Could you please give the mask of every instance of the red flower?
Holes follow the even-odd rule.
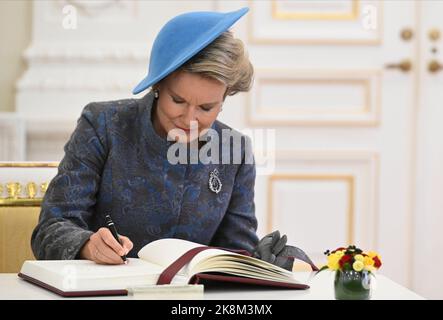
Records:
[[[374,267],[378,269],[382,264],[380,260],[376,255],[374,258],[373,256],[374,266]]]
[[[330,253],[334,253],[341,250],[346,250],[346,248],[342,247],[340,247],[335,250]]]
[[[348,255],[343,255],[341,259],[339,260],[339,264],[340,268],[342,268],[344,264],[351,261],[352,257],[350,254],[346,254]]]

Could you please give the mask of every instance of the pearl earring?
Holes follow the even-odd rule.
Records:
[[[159,92],[160,91],[156,90],[154,92],[154,98],[157,99],[159,98]]]

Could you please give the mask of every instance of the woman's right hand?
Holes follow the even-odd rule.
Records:
[[[102,227],[96,233],[92,234],[89,239],[82,248],[80,252],[80,258],[94,261],[99,264],[123,264],[124,262],[121,257],[128,254],[128,253],[133,247],[133,243],[126,236],[119,235],[122,245],[115,239],[108,228]]]

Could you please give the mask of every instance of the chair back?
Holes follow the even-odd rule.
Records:
[[[54,162],[0,162],[0,273],[17,273],[25,260],[31,260],[35,259],[32,251],[30,242],[32,233],[38,221],[42,199],[49,183],[57,172],[58,163]]]

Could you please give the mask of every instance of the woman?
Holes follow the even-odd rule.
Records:
[[[287,238],[276,231],[258,241],[254,201],[255,168],[249,139],[216,119],[226,97],[249,90],[252,84],[253,68],[245,52],[243,43],[234,37],[228,29],[249,10],[245,8],[230,13],[204,12],[193,12],[180,15],[169,21],[158,34],[152,49],[148,75],[132,92],[136,94],[152,87],[152,90],[141,99],[136,99],[91,103],[85,107],[74,131],[65,147],[65,155],[60,163],[58,173],[51,182],[43,200],[39,222],[32,235],[31,244],[36,259],[88,259],[101,264],[122,264],[124,256],[135,257],[143,246],[157,239],[174,237],[209,245],[249,251],[254,256],[292,271],[294,256],[316,267],[301,249],[286,245]],[[107,214],[111,216],[120,234],[120,244],[104,225]],[[175,159],[177,145],[187,147],[184,159]]]
[[[196,138],[192,136],[191,125],[195,123],[198,141],[210,130],[222,136],[222,130],[231,128],[216,120],[226,97],[250,89],[253,75],[253,68],[246,55],[241,41],[234,38],[228,28],[249,10],[245,8],[231,13],[193,12],[180,15],[168,22],[158,34],[152,49],[148,76],[134,90],[135,94],[152,87],[151,91],[142,98],[88,104],[83,111],[76,128],[65,147],[65,155],[60,164],[58,173],[51,182],[44,198],[39,223],[32,235],[32,248],[37,259],[87,259],[104,264],[123,264],[122,256],[136,257],[138,251],[149,242],[161,238],[175,237],[204,244],[253,251],[259,241],[256,234],[257,222],[254,210],[255,165],[245,159],[251,152],[249,143],[240,144],[241,163],[234,164],[212,163],[170,163],[167,152],[174,143],[191,144]],[[122,243],[117,242],[104,224],[104,218],[109,213],[117,227]],[[238,132],[230,130],[234,138],[246,139]],[[203,148],[204,138],[197,146]],[[231,151],[235,145],[229,140]]]

